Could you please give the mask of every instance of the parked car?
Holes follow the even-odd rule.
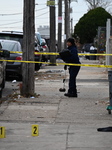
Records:
[[[36,32],[35,35],[38,41],[38,44],[41,45],[42,44],[42,40],[41,35],[39,32]]]
[[[49,49],[47,45],[46,40],[42,38],[42,40],[41,38],[43,46],[42,47],[44,52],[49,52]]]
[[[39,32],[36,32],[35,35],[37,39],[38,43],[40,46],[41,52],[49,52],[49,49],[45,40],[45,39],[42,38]],[[42,55],[42,60],[43,62],[48,61],[49,57],[48,55]]]
[[[38,42],[35,42],[35,61],[40,62],[42,61],[42,55],[38,54],[38,52],[41,52],[41,49],[39,45],[38,46]],[[41,67],[42,64],[40,63],[35,63],[35,71],[38,71]]]
[[[0,33],[0,39],[9,40],[17,41],[20,42],[21,46],[22,49],[23,45],[23,32],[13,31],[3,31],[1,32]],[[35,52],[40,52],[41,49],[35,36],[35,40],[34,43],[36,43],[35,46],[36,44],[35,48]],[[42,57],[41,55],[37,54],[35,54],[35,61],[41,61]],[[41,64],[36,63],[35,65],[35,69],[37,72],[40,68]]]
[[[10,54],[9,60],[22,60],[22,51],[21,44],[19,42],[10,40],[0,40],[0,42],[2,46],[2,48],[7,50],[11,53]],[[14,76],[20,76],[18,77],[22,78],[22,63],[20,62],[7,62],[6,69],[6,73],[7,77]],[[36,61],[40,61],[39,58],[40,60],[40,56],[36,54],[35,55],[35,59]],[[39,67],[39,64],[38,65]],[[36,68],[36,65],[35,66]]]
[[[0,40],[0,42],[2,46],[2,48],[8,50],[10,53],[10,58],[9,56],[8,60],[22,60],[22,52],[21,45],[19,42],[10,40]],[[18,76],[22,77],[22,63],[20,62],[7,62],[6,69],[6,73],[7,77],[12,76]],[[11,53],[13,52],[21,52],[21,53]]]
[[[95,45],[91,43],[88,44],[85,44],[82,49],[85,54],[96,54],[97,52],[97,48],[93,46]],[[96,60],[96,56],[85,56],[86,59],[95,60]]]
[[[90,48],[92,44],[91,43],[87,43],[86,45],[85,43],[82,49],[82,51],[86,54],[90,54]],[[90,59],[90,56],[85,56],[86,59]]]
[[[5,85],[6,71],[6,63],[8,62],[4,61],[0,61],[0,99],[2,96],[2,90],[4,89]],[[3,49],[1,43],[0,46],[0,60],[3,60],[8,58],[9,56],[10,58],[10,52],[8,52],[8,51]]]
[[[41,41],[42,41],[41,45],[43,50],[43,52],[49,52],[49,49],[45,40],[45,39],[42,38]],[[49,57],[48,55],[43,55],[42,60],[44,61],[48,61]]]

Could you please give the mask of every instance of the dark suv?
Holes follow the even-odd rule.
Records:
[[[0,39],[7,40],[17,41],[20,42],[22,48],[23,46],[23,32],[13,31],[3,31],[1,32],[0,33]],[[35,39],[34,43],[36,43],[38,44],[35,44],[36,45],[35,50],[35,52],[40,52],[40,46],[39,48],[38,42],[36,38]],[[42,56],[38,54],[35,54],[35,61],[37,61],[41,62]],[[35,65],[35,69],[37,72],[40,68],[41,64],[36,63]]]

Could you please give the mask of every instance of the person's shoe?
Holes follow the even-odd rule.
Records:
[[[77,94],[67,93],[65,93],[64,96],[69,97],[76,97],[77,98],[78,97]]]

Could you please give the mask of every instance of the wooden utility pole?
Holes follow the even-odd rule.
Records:
[[[65,35],[64,39],[65,37],[64,42],[64,48],[66,48],[66,42],[69,37],[69,22],[70,24],[69,17],[69,13],[68,0],[64,0],[65,2]]]
[[[56,22],[55,7],[55,0],[50,0],[52,4],[53,1],[54,5],[50,5],[50,52],[56,52]],[[53,64],[51,65],[56,64],[56,56],[52,56],[51,54],[50,59],[50,63],[51,63]]]
[[[68,36],[70,37],[71,36],[70,31],[70,23],[71,19],[70,16],[71,10],[70,3],[71,5],[71,0],[68,0],[68,19],[69,17],[68,24]]]
[[[62,0],[58,0],[58,51],[59,53],[62,49]]]
[[[34,46],[35,40],[35,14],[34,16],[35,12],[35,0],[24,0],[24,16],[23,21],[24,19],[23,26],[23,35],[24,33],[23,42],[23,60],[28,61],[34,61],[34,48],[35,44]],[[22,68],[23,74],[23,80],[22,91],[22,95],[27,96],[25,97],[33,96],[34,94],[34,64],[30,63],[23,63],[23,70]]]
[[[73,30],[73,18],[71,18],[71,35],[72,35],[74,31]]]

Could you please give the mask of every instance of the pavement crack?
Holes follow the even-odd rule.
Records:
[[[1,104],[0,108],[1,106],[0,115],[3,115],[7,108],[8,108],[9,104],[7,104],[7,105],[2,107],[2,106]]]
[[[8,97],[5,97],[1,99],[0,102],[0,115],[3,115],[6,110],[7,109],[9,105],[9,101]]]
[[[67,129],[66,140],[66,146],[65,150],[69,149],[68,148],[68,143],[69,137],[69,133],[70,125],[72,124],[69,124]]]
[[[56,115],[54,122],[55,124],[56,122],[56,120],[58,116],[58,114],[60,107],[61,99],[59,99],[58,107]]]

